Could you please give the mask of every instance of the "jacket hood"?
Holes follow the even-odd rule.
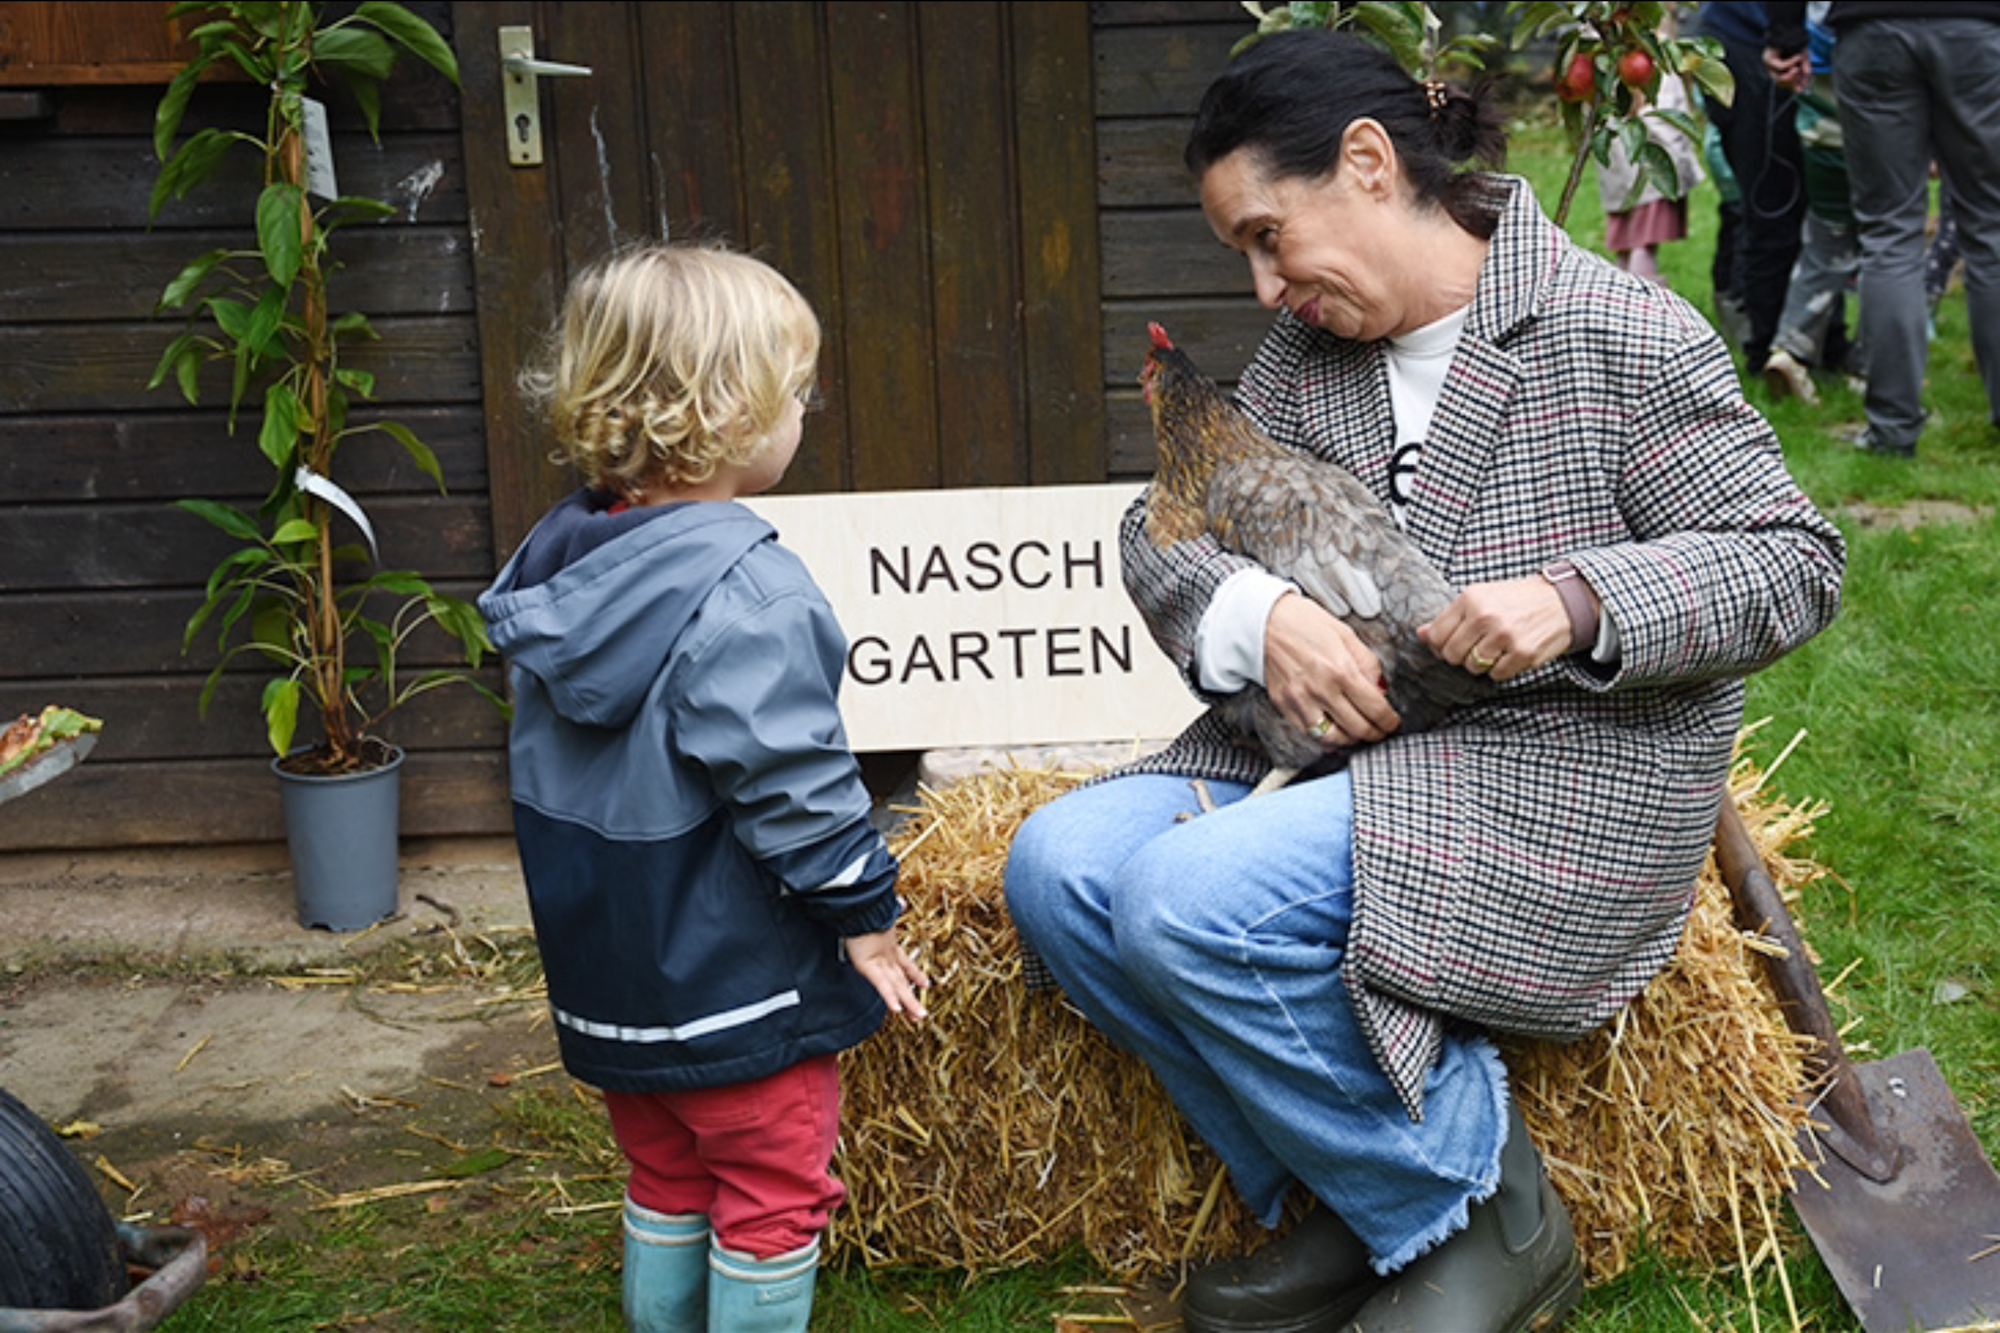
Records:
[[[618,513],[601,509],[588,491],[566,498],[538,524],[477,603],[495,647],[514,666],[541,681],[560,716],[583,725],[620,726],[631,718],[654,685],[675,644],[714,585],[752,548],[776,535],[768,523],[734,502],[698,502]]]

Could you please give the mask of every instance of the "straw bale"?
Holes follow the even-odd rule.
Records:
[[[1003,905],[1002,870],[1012,832],[1032,810],[1084,779],[1081,773],[1010,766],[923,790],[891,843],[902,861],[903,935],[934,980],[928,1022],[917,1029],[897,1025],[843,1056],[843,1137],[834,1168],[851,1190],[829,1236],[836,1261],[939,1266],[977,1272],[1048,1260],[1078,1247],[1124,1281],[1159,1272],[1180,1261],[1244,1252],[1265,1240],[1206,1146],[1185,1126],[1144,1064],[1111,1045],[1058,995],[1025,987],[1017,937]],[[1741,1236],[1736,1218],[1783,1195],[1796,1150],[1806,1043],[1788,1030],[1711,863],[1677,958],[1615,1023],[1575,1044],[1509,1041],[1502,1047],[1525,1118],[1572,1213],[1591,1280],[1620,1273],[1643,1236],[1657,1253],[1709,1265],[1733,1262]],[[1819,871],[1782,853],[1817,813],[1761,801],[1755,774],[1740,762],[1731,781],[1739,807],[1779,886],[1791,894]]]

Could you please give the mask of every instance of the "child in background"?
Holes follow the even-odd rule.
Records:
[[[1680,191],[1673,196],[1664,195],[1649,179],[1635,198],[1633,192],[1641,180],[1641,171],[1618,138],[1613,139],[1608,161],[1597,165],[1597,177],[1606,230],[1606,245],[1619,267],[1655,283],[1666,284],[1658,263],[1658,246],[1669,241],[1685,239],[1688,234],[1688,195],[1702,179],[1701,144],[1672,124],[1635,108],[1643,117],[1649,140],[1664,149],[1673,162]],[[1674,73],[1661,74],[1657,106],[1687,114],[1691,105],[1684,81]]]
[[[836,1053],[872,1035],[889,1011],[920,1022],[927,979],[895,939],[897,865],[878,830],[836,706],[846,642],[820,589],[767,523],[733,500],[776,485],[796,452],[821,340],[815,315],[795,287],[763,262],[717,248],[655,245],[612,256],[578,277],[567,295],[547,365],[522,382],[548,410],[558,451],[585,483],[539,522],[478,604],[511,666],[510,783],[516,833],[561,1054],[570,1074],[602,1090],[614,1133],[630,1165],[624,1212],[624,1311],[641,1333],[787,1333],[807,1328],[822,1234],[845,1189],[828,1171],[837,1133]]]

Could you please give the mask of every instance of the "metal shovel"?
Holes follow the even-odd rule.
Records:
[[[1791,1197],[1796,1211],[1844,1296],[1868,1333],[1958,1328],[2000,1318],[2000,1181],[1929,1051],[1917,1048],[1859,1065],[1848,1060],[1803,942],[1731,799],[1724,798],[1714,841],[1718,869],[1730,892],[1738,928],[1761,934],[1784,950],[1783,956],[1765,954],[1766,969],[1792,1029],[1818,1041],[1809,1084],[1819,1098],[1811,1126],[1801,1131],[1801,1147],[1816,1169],[1795,1173]]]

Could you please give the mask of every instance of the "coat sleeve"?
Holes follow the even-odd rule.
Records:
[[[1574,561],[1602,598],[1617,626],[1621,653],[1609,687],[1742,676],[1771,663],[1829,625],[1839,608],[1846,548],[1839,530],[1819,513],[1788,472],[1772,427],[1744,400],[1733,366],[1719,341],[1710,335],[1687,339],[1661,359],[1632,408],[1617,500],[1634,541],[1577,553]]]
[[[720,798],[731,808],[737,839],[811,914],[848,936],[884,930],[897,918],[896,861],[869,817],[871,801],[845,736],[836,698],[846,645],[830,607],[810,589],[794,588],[776,592],[691,646],[675,674],[673,733],[680,752],[704,768]]]
[[[1140,494],[1126,511],[1120,526],[1121,569],[1127,592],[1154,639],[1196,695],[1211,704],[1221,697],[1201,686],[1195,654],[1200,621],[1223,580],[1255,562],[1225,550],[1207,533],[1161,550],[1147,537],[1144,530],[1145,494]]]

